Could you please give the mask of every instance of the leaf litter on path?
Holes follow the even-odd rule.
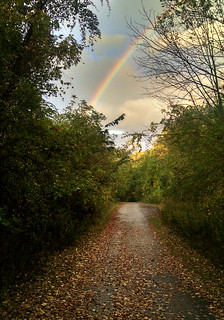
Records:
[[[80,246],[68,248],[59,253],[54,253],[50,258],[44,274],[40,275],[32,282],[25,282],[16,290],[11,293],[2,308],[2,319],[34,319],[65,319],[69,320],[84,319],[115,319],[119,320],[136,319],[186,319],[192,320],[223,319],[212,307],[212,302],[201,293],[193,288],[191,282],[187,282],[180,271],[180,266],[168,253],[156,238],[148,224],[148,219],[139,203],[125,203],[112,218],[101,234]],[[151,214],[156,214],[153,208]]]

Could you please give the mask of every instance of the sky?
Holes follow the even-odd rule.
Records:
[[[93,48],[88,48],[84,50],[81,62],[76,66],[72,67],[65,72],[64,80],[71,82],[74,88],[69,89],[63,102],[59,97],[52,100],[59,112],[68,105],[72,95],[76,95],[79,100],[84,100],[98,111],[104,114],[107,118],[107,122],[111,122],[125,112],[125,120],[121,121],[118,126],[114,127],[113,133],[120,134],[126,132],[142,131],[148,127],[152,121],[156,122],[161,119],[160,109],[163,107],[160,102],[150,97],[145,96],[143,87],[147,84],[138,82],[133,76],[137,75],[137,67],[134,62],[134,57],[136,53],[132,44],[131,30],[128,28],[127,21],[133,20],[141,23],[141,0],[110,0],[111,12],[105,3],[102,7],[99,1],[95,1],[98,8],[97,16],[99,20],[101,33],[101,39],[98,39]],[[156,13],[161,12],[160,0],[145,0],[143,2],[147,8],[155,10]]]

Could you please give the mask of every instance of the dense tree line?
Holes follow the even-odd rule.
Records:
[[[112,197],[114,176],[119,165],[127,155],[115,149],[107,129],[101,123],[106,119],[83,101],[79,103],[74,102],[61,114],[55,111],[53,106],[45,100],[45,96],[63,94],[64,87],[71,85],[62,81],[63,71],[80,61],[81,53],[86,45],[92,45],[96,38],[100,36],[99,24],[96,16],[91,9],[96,5],[90,1],[62,0],[2,0],[0,4],[0,124],[0,242],[0,285],[5,287],[9,280],[36,262],[37,253],[73,241],[78,229],[87,216],[93,218],[100,214]],[[74,38],[73,29],[76,24],[79,25],[81,38],[79,42]],[[64,35],[60,34],[60,26],[66,26],[68,32]]]

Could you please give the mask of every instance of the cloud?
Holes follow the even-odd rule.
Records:
[[[148,128],[151,122],[159,122],[162,117],[160,110],[160,106],[159,102],[155,99],[149,98],[138,98],[140,99],[127,100],[123,103],[115,107],[109,104],[105,104],[101,102],[98,107],[98,110],[107,116],[107,120],[103,123],[105,124],[114,120],[123,113],[127,114],[126,115],[124,120],[120,121],[118,125],[109,128],[109,132],[116,135],[115,141],[118,146],[122,145],[130,139],[127,137],[125,138],[121,136],[126,133],[140,132]],[[147,146],[143,144],[144,150]]]
[[[147,128],[150,124],[152,122],[158,122],[160,121],[162,116],[159,105],[157,100],[150,98],[142,98],[144,99],[128,100],[121,106],[120,110],[121,112],[126,114],[125,120],[124,121],[121,125],[123,128],[129,131],[131,130],[135,131],[136,130],[143,130]]]
[[[126,35],[121,34],[107,35],[103,34],[101,39],[99,40],[98,41],[93,51],[94,56],[97,57],[97,60],[101,60],[104,57],[119,58],[121,54],[122,51],[125,51],[126,47],[128,47],[130,43],[130,37]]]
[[[98,111],[101,112],[107,116],[107,122],[111,122],[125,112],[125,119],[118,123],[120,124],[112,128],[115,130],[118,130],[124,132],[142,131],[149,127],[151,122],[158,122],[161,120],[162,116],[159,103],[157,100],[150,98],[142,98],[138,99],[132,100],[127,100],[123,103],[119,105],[115,108],[113,105],[100,103],[98,107]]]
[[[111,0],[110,4],[111,9],[110,14],[106,5],[100,8],[98,7],[99,11],[95,13],[98,15],[101,31],[103,29],[106,34],[110,35],[115,33],[118,34],[129,34],[129,30],[127,25],[127,21],[131,19],[137,21],[141,21],[141,15],[140,11],[142,10],[142,0]],[[153,9],[157,12],[161,12],[161,4],[159,0],[155,0],[147,1],[143,1],[144,6],[148,9]]]
[[[66,72],[65,79],[71,81],[74,87],[73,94],[77,94],[80,99],[85,99],[86,101],[90,101],[96,91],[109,72],[118,61],[127,48],[123,45],[124,49],[113,56],[111,52],[110,55],[104,53],[116,50],[115,43],[120,43],[125,40],[125,37],[117,35],[111,39],[111,42],[109,42],[110,37],[106,37],[99,46],[96,47],[95,51],[97,54],[95,61],[93,54],[86,51],[83,54],[81,63],[77,66],[72,68]],[[129,98],[133,98],[142,93],[141,85],[135,82],[137,81],[129,75],[135,74],[136,72],[130,59],[123,65],[121,69],[111,82],[101,97],[101,101],[117,104],[123,102]],[[118,45],[119,51],[121,46]],[[101,56],[98,52],[102,52]]]

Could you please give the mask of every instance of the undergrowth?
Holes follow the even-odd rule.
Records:
[[[77,226],[70,238],[63,242],[56,242],[54,247],[52,244],[34,256],[32,254],[32,260],[30,257],[30,264],[22,269],[22,272],[18,273],[15,277],[11,277],[6,273],[1,285],[0,290],[0,301],[6,298],[7,294],[7,289],[11,286],[15,286],[19,285],[19,283],[29,279],[34,279],[41,274],[43,269],[45,266],[50,255],[51,255],[55,252],[59,252],[68,247],[75,246],[84,245],[89,238],[98,234],[102,231],[104,227],[110,219],[113,212],[116,211],[119,205],[118,203],[110,202],[106,208],[99,213],[94,215],[87,215]]]
[[[153,228],[156,234],[159,238],[162,244],[167,248],[169,253],[176,259],[174,260],[180,261],[183,268],[187,272],[192,275],[192,279],[198,279],[199,285],[202,288],[211,296],[217,300],[220,305],[224,306],[224,269],[220,266],[214,265],[211,259],[205,257],[205,254],[201,254],[203,250],[199,250],[199,246],[196,250],[191,241],[185,237],[178,230],[166,225],[161,215],[155,217],[151,217],[149,220],[150,224]]]
[[[187,241],[189,245],[200,252],[200,254],[210,259],[212,263],[220,267],[224,268],[224,236],[222,227],[222,223],[218,223],[217,218],[218,214],[214,215],[210,215],[199,207],[192,203],[176,202],[169,202],[164,204],[163,203],[162,214],[162,220],[173,232],[182,237]],[[221,218],[221,213],[219,215]]]

